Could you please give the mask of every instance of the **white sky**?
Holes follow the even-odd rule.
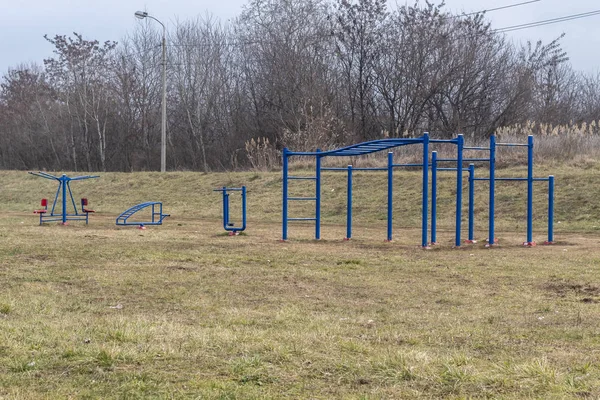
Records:
[[[224,20],[237,16],[248,0],[140,0],[105,0],[101,1],[81,0],[0,0],[0,74],[4,74],[8,69],[24,62],[36,62],[41,64],[43,59],[52,55],[52,46],[44,40],[43,35],[47,34],[51,37],[57,34],[72,35],[73,31],[83,34],[85,39],[110,40],[118,41],[139,22],[132,14],[139,9],[147,11],[168,25],[177,19],[182,20],[209,12]],[[587,18],[513,32],[507,35],[515,41],[538,40],[548,42],[562,33],[567,33],[562,43],[576,69],[588,72],[597,72],[600,67],[600,15]],[[539,2],[486,14],[495,28],[499,28],[600,9],[600,0],[540,0]],[[446,10],[472,12],[517,3],[525,0],[446,0]],[[404,5],[406,0],[389,0],[392,4],[396,3]],[[414,0],[407,0],[412,5]]]

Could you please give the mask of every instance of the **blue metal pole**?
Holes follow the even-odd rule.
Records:
[[[388,193],[387,204],[388,208],[387,213],[387,241],[392,241],[392,230],[393,208],[393,152],[388,152]]]
[[[60,178],[56,178],[59,183],[52,206],[51,212],[50,215],[53,216],[55,215],[55,211],[58,199],[60,193],[62,193],[62,182]]]
[[[553,231],[554,209],[554,176],[550,175],[549,178],[548,204],[548,239],[547,244],[552,244],[554,241],[553,236]]]
[[[246,186],[242,186],[242,224],[241,231],[245,230],[246,226],[247,218],[247,203],[246,190]]]
[[[424,132],[423,137],[423,171],[422,194],[422,247],[425,248],[427,247],[427,238],[428,216],[428,205],[429,165],[429,134]]]
[[[282,171],[283,177],[282,190],[283,194],[282,198],[283,202],[282,207],[282,239],[283,241],[287,240],[288,216],[288,153],[288,149],[284,147],[282,157]]]
[[[431,245],[435,245],[437,242],[437,204],[437,151],[432,151],[431,166],[432,173],[431,190]]]
[[[70,187],[70,183],[71,179],[68,179],[67,184],[67,189],[70,200],[74,210],[75,215],[76,215],[80,214],[78,212],[76,203],[75,203],[71,188]]]
[[[468,208],[469,206],[468,213],[468,243],[475,243],[474,240],[474,187],[475,179],[474,181],[475,173],[475,164],[469,164],[469,201]]]
[[[62,224],[65,225],[67,220],[67,203],[66,199],[67,191],[67,175],[63,174],[60,180],[60,181],[62,185]]]
[[[494,224],[495,212],[495,173],[496,143],[496,139],[494,135],[490,135],[490,149],[489,172],[489,213],[488,246],[493,246],[495,243],[495,228]]]
[[[457,179],[456,186],[457,190],[456,197],[456,221],[455,246],[458,247],[461,245],[461,229],[462,213],[463,171],[462,165],[463,163],[463,156],[464,138],[462,134],[457,135]]]
[[[527,149],[528,159],[527,189],[527,238],[526,245],[530,246],[534,245],[532,236],[533,224],[533,162],[534,140],[532,135],[528,135],[528,145]]]
[[[347,186],[347,229],[346,240],[350,240],[352,236],[352,196],[353,174],[353,170],[352,165],[348,165]]]
[[[321,212],[321,156],[317,154],[316,159],[316,190],[315,221],[315,239],[318,240],[320,239]],[[321,153],[321,149],[316,149],[316,153]]]
[[[229,223],[229,193],[227,193],[227,191],[226,187],[223,187],[223,208],[224,218],[223,216],[224,222],[224,229],[228,231]]]

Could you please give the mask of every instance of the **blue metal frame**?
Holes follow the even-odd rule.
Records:
[[[353,166],[348,164],[347,171],[347,221],[346,225],[347,231],[345,240],[350,240],[352,237],[352,202],[353,194],[352,196],[353,178]]]
[[[222,192],[223,212],[223,226],[226,231],[236,234],[245,230],[246,229],[247,215],[247,211],[246,188],[247,187],[243,186],[239,188],[231,188],[223,187],[218,189],[214,189],[213,191]],[[237,192],[241,192],[242,223],[241,226],[236,226],[230,221],[229,214],[230,207],[229,206],[229,200],[230,192]]]
[[[86,176],[69,177],[64,174],[59,177],[45,172],[40,171],[36,172],[29,172],[29,174],[47,179],[58,181],[58,186],[52,206],[49,215],[47,215],[40,213],[40,225],[45,222],[60,221],[63,225],[67,225],[67,221],[85,221],[87,225],[89,221],[89,213],[83,209],[79,212],[75,203],[70,185],[70,181],[77,181],[81,180],[99,178],[99,176],[94,176],[90,175]],[[69,214],[67,202],[67,193],[68,193],[73,209],[74,214]],[[56,210],[56,207],[59,197],[61,197],[61,210],[59,214]]]
[[[554,176],[550,175],[548,179],[549,186],[548,187],[548,239],[546,244],[550,244],[554,243],[554,233],[553,229],[554,213]]]
[[[387,193],[387,241],[392,241],[393,219],[393,152],[388,152],[387,158],[388,164],[387,184],[388,188]]]
[[[554,178],[533,178],[533,136],[528,137],[528,144],[498,143],[495,136],[491,134],[489,147],[472,147],[464,145],[464,138],[461,134],[451,140],[430,139],[426,132],[421,138],[400,138],[375,140],[328,151],[302,152],[291,152],[286,147],[283,151],[283,208],[282,239],[287,240],[288,221],[315,221],[315,238],[320,239],[321,207],[321,171],[348,171],[347,228],[346,239],[350,239],[352,234],[352,171],[387,171],[388,192],[387,197],[387,240],[391,242],[393,234],[393,167],[421,167],[423,171],[422,202],[422,246],[427,247],[429,191],[429,146],[434,143],[445,143],[457,145],[457,158],[438,158],[436,152],[432,152],[431,165],[432,170],[431,207],[431,242],[435,244],[437,233],[437,171],[456,171],[456,201],[455,246],[461,246],[462,203],[463,199],[463,171],[469,171],[468,242],[474,242],[474,199],[475,181],[489,181],[488,246],[496,244],[495,231],[495,181],[527,181],[527,244],[532,246],[533,196],[533,181],[549,181],[549,208],[548,212],[549,224],[548,233],[549,241],[553,241],[553,208]],[[423,164],[394,164],[392,151],[388,153],[387,168],[354,168],[350,165],[346,168],[321,168],[322,157],[333,156],[359,156],[410,144],[423,144]],[[528,171],[527,178],[496,178],[496,151],[498,146],[515,147],[528,147]],[[314,177],[303,177],[289,176],[289,160],[290,156],[314,156],[316,160],[316,173]],[[315,180],[316,188],[315,197],[293,198],[288,197],[289,184],[288,180]],[[288,202],[295,200],[315,201],[315,218],[288,218]],[[489,162],[489,178],[476,178],[473,163],[467,168],[462,167],[465,162]],[[463,154],[465,150],[489,151],[489,158],[465,158]],[[438,168],[440,162],[456,162],[456,168]]]
[[[459,169],[455,168],[442,168],[438,167],[438,163],[437,152],[433,150],[431,162],[432,178],[431,188],[432,192],[431,209],[431,244],[433,245],[437,244],[437,171],[450,171],[455,172],[455,171],[468,172],[469,174],[469,232],[469,237],[472,238],[473,212],[472,214],[474,200],[472,175],[474,172],[474,165],[471,163],[468,169],[463,168]],[[457,231],[460,230],[460,225],[457,225]],[[468,242],[475,243],[471,239],[466,241]],[[456,162],[456,159],[451,160]]]
[[[315,239],[320,241],[320,232],[321,210],[321,160],[322,156],[320,155],[321,151],[320,149],[317,149],[316,164],[316,173],[315,178],[316,182],[315,187],[316,194],[315,199]]]
[[[427,248],[428,211],[429,147],[429,143],[443,143],[458,144],[458,139],[443,140],[437,139],[430,140],[429,136],[426,132],[421,138],[399,138],[374,140],[323,152],[318,149],[314,152],[293,152],[286,148],[283,149],[282,174],[283,178],[282,193],[282,240],[286,241],[288,237],[288,221],[315,221],[315,239],[320,239],[321,210],[321,171],[349,171],[348,186],[347,239],[351,238],[352,230],[352,193],[351,184],[353,171],[363,171],[388,170],[388,221],[387,236],[388,240],[392,240],[393,167],[423,167],[422,228],[422,246]],[[321,163],[322,158],[329,156],[341,157],[358,156],[412,144],[423,144],[423,164],[395,164],[388,159],[388,168],[322,168]],[[314,177],[289,176],[289,158],[293,156],[313,156],[316,160],[316,173]],[[295,198],[289,197],[289,180],[315,180],[316,193],[314,198]],[[288,202],[297,200],[315,201],[315,218],[290,218]]]
[[[163,219],[171,215],[168,214],[163,214],[163,209],[162,202],[151,201],[138,204],[129,208],[119,215],[116,219],[116,225],[123,226],[132,226],[134,225],[142,227],[146,225],[162,225]],[[138,212],[151,206],[151,221],[137,221],[131,222],[127,220]],[[156,211],[156,206],[160,207],[158,211]]]
[[[418,144],[423,142],[423,137],[419,138],[405,138],[383,139],[360,143],[332,150],[320,152],[321,151],[309,152],[293,152],[288,150],[285,155],[290,156],[316,156],[318,155],[322,157],[331,156],[338,156],[343,157],[364,155],[405,145]],[[437,140],[436,142],[450,143],[455,141],[454,140],[442,141]]]
[[[437,152],[433,150],[431,161],[432,176],[431,181],[431,241],[431,245],[437,244],[437,169],[438,171],[437,162]]]
[[[429,160],[429,134],[425,133],[423,136],[423,162],[422,171],[423,175],[422,182],[422,241],[421,245],[424,249],[428,246],[427,239],[428,219],[427,221],[428,213],[428,194]]]
[[[457,138],[457,162],[456,167],[457,171],[456,180],[456,211],[455,234],[455,246],[460,248],[461,242],[461,231],[462,213],[463,175],[463,156],[464,138],[461,133]]]
[[[489,203],[488,226],[488,246],[492,246],[496,244],[495,233],[495,174],[496,152],[496,139],[494,135],[490,136],[489,156],[490,154],[489,163]]]
[[[528,138],[527,149],[528,158],[527,181],[527,238],[526,245],[534,245],[533,238],[533,171],[533,153],[534,147],[533,136],[529,134]]]
[[[468,243],[475,243],[474,236],[474,193],[475,171],[475,164],[469,164],[469,201],[468,205],[469,209],[468,210],[468,240],[467,238]]]
[[[288,214],[288,166],[289,150],[284,147],[282,155],[282,175],[283,173],[282,186],[283,196],[282,203],[282,241],[287,241],[288,219],[289,221]],[[307,179],[307,177],[293,177],[293,179]]]

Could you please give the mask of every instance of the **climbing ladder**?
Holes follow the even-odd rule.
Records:
[[[316,155],[316,171],[315,176],[288,176],[288,167],[289,151],[285,147],[283,157],[283,172],[284,176],[283,181],[283,225],[282,240],[287,240],[287,230],[288,222],[293,221],[315,221],[315,239],[320,240],[320,224],[321,202],[321,156]],[[310,180],[315,181],[315,197],[290,197],[288,189],[288,180]],[[315,201],[315,217],[293,217],[291,219],[288,215],[288,206],[290,201]],[[319,148],[316,153],[320,152]]]

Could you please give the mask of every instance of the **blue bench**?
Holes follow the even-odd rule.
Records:
[[[171,215],[168,214],[163,214],[162,206],[162,202],[151,201],[138,204],[126,210],[117,217],[115,225],[124,226],[138,225],[143,230],[145,225],[162,225],[163,219]],[[147,221],[129,221],[128,219],[140,211],[147,208],[151,208],[151,220]]]

